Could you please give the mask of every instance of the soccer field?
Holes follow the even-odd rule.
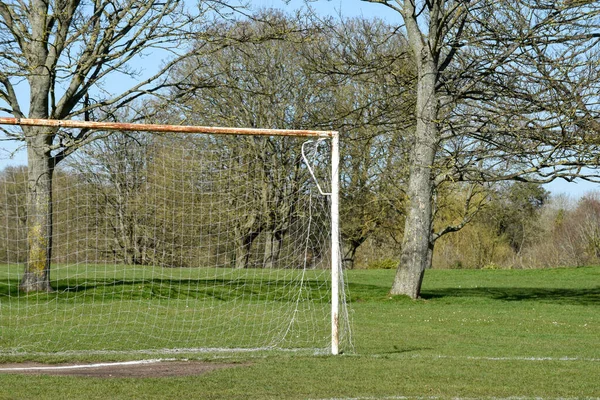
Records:
[[[198,268],[166,268],[149,266],[99,265],[58,265],[53,267],[53,293],[23,295],[18,292],[20,268],[16,266],[0,266],[0,356],[14,357],[57,353],[75,355],[114,353],[127,357],[140,352],[166,355],[186,349],[190,352],[230,351],[236,348],[248,350],[269,348],[323,350],[330,344],[330,272],[325,270]]]
[[[0,375],[0,398],[124,398],[305,398],[410,399],[433,398],[492,399],[517,398],[521,399],[600,398],[600,267],[587,268],[509,271],[497,270],[475,271],[459,270],[426,272],[422,300],[414,301],[402,298],[390,298],[387,294],[394,274],[391,270],[348,271],[355,351],[339,356],[319,356],[286,352],[209,355],[180,354],[171,358],[206,359],[215,363],[229,363],[227,367],[196,376],[157,378],[106,378]],[[96,362],[132,359],[119,353],[81,356],[59,355],[28,356],[19,361],[63,362],[84,361]],[[96,305],[103,297],[98,294],[90,298],[90,306],[109,306],[115,299],[104,298],[107,304]],[[166,308],[165,299],[156,301]],[[4,356],[3,362],[15,361]],[[133,358],[144,359],[143,353]],[[3,314],[6,305],[2,297]]]

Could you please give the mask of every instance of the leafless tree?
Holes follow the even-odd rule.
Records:
[[[150,261],[149,236],[144,228],[144,222],[155,210],[150,209],[140,200],[145,194],[144,184],[148,181],[147,169],[152,160],[149,149],[151,141],[143,134],[127,134],[118,132],[112,135],[98,139],[84,147],[65,162],[70,172],[82,180],[86,191],[96,197],[98,211],[91,218],[95,223],[87,229],[94,231],[99,243],[109,242],[108,247],[95,249],[101,253],[114,254],[114,259],[129,265],[141,264],[146,266]],[[102,220],[110,229],[111,236],[100,233],[97,220]]]
[[[23,1],[11,0],[0,2],[0,111],[18,117],[62,119],[71,118],[106,118],[113,114],[115,110],[148,93],[157,93],[166,83],[166,71],[188,53],[187,43],[192,33],[197,39],[203,31],[202,23],[221,1],[201,1],[197,11],[188,11],[185,1],[94,0],[90,2],[75,0],[39,0]],[[49,277],[52,242],[52,177],[56,165],[79,147],[97,136],[88,130],[74,132],[53,128],[23,127],[19,132],[3,130],[8,136],[26,143],[28,159],[28,207],[27,214],[28,258],[20,289],[25,292],[52,290]],[[136,67],[145,56],[144,62],[153,66],[148,74]],[[17,93],[26,91],[29,96],[21,96]],[[164,60],[156,59],[164,54]],[[153,59],[147,56],[152,51]]]
[[[406,41],[381,20],[358,19],[337,21],[314,20],[303,15],[287,15],[272,11],[264,11],[253,16],[254,21],[245,21],[223,27],[222,35],[233,40],[242,36],[247,39],[212,54],[210,58],[195,58],[178,70],[176,80],[182,82],[174,93],[178,98],[179,115],[185,115],[188,120],[200,124],[210,121],[229,125],[295,128],[314,128],[337,129],[342,130],[342,234],[347,262],[351,265],[357,250],[376,230],[385,225],[393,231],[402,215],[399,198],[404,186],[393,180],[406,165],[404,131],[411,128],[410,107],[414,99],[410,83],[414,75],[410,57],[397,54],[406,48]],[[278,248],[292,220],[294,195],[299,188],[289,187],[289,183],[309,178],[301,166],[296,144],[272,138],[261,141],[239,138],[235,140],[239,149],[245,148],[254,166],[262,165],[263,183],[270,186],[254,191],[264,206],[244,220],[238,219],[239,250],[251,247],[254,240],[264,237],[264,265],[269,267],[277,260]],[[293,176],[284,181],[273,176],[274,171],[288,170]],[[248,252],[235,257],[240,266],[247,264]],[[223,151],[235,148],[236,144],[225,137]],[[247,163],[240,171],[259,173]],[[212,83],[195,90],[196,80]]]
[[[394,245],[387,245],[401,235],[406,182],[401,178],[406,175],[411,133],[414,128],[413,113],[415,99],[413,87],[414,75],[414,64],[408,50],[406,39],[392,26],[379,19],[324,19],[312,14],[312,22],[323,30],[324,39],[313,43],[305,53],[311,73],[330,83],[335,97],[332,125],[341,131],[342,170],[341,189],[342,197],[341,215],[344,261],[348,267],[353,268],[360,247],[370,239],[380,247],[393,249]]]
[[[26,188],[27,172],[25,167],[12,167],[8,166],[0,174],[0,195],[2,199],[0,210],[0,219],[5,228],[0,231],[0,255],[3,263],[18,262],[23,262],[25,258],[26,252],[25,246],[27,217],[26,212]]]
[[[401,259],[391,293],[419,297],[424,270],[430,266],[434,241],[432,231],[434,187],[443,181],[495,181],[512,179],[545,182],[561,177],[568,179],[578,176],[593,179],[598,176],[596,172],[585,173],[582,167],[598,165],[596,142],[590,132],[595,126],[597,107],[593,96],[597,73],[592,66],[598,54],[597,26],[600,7],[596,1],[550,2],[531,0],[508,1],[400,0],[364,0],[385,6],[401,15],[403,25],[399,31],[405,33],[417,66],[415,120],[416,126],[412,148],[407,196],[406,220]]]

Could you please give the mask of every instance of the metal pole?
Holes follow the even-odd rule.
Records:
[[[339,354],[339,311],[340,255],[339,232],[339,161],[340,157],[339,150],[339,133],[336,132],[332,137],[331,171],[332,175],[331,180],[331,252],[332,284],[331,282],[332,293],[331,326],[332,336],[331,351],[333,355]]]

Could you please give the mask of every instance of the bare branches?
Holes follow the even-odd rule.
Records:
[[[4,101],[8,104],[8,108],[2,108],[2,111],[7,112],[13,113],[17,117],[23,117],[24,115],[21,110],[14,87],[8,78],[0,74],[0,84],[4,86],[4,90],[0,90],[0,100]]]
[[[401,13],[403,9],[405,1],[406,0],[360,0],[362,1],[379,4],[385,5],[387,7],[397,12]],[[409,0],[409,2],[411,1],[413,0]]]
[[[98,118],[111,113],[115,107],[122,107],[144,95],[157,93],[166,87],[166,74],[176,63],[193,54],[189,45],[191,37],[200,38],[209,13],[227,3],[219,1],[203,1],[196,12],[190,12],[184,2],[179,0],[162,2],[95,0],[88,4],[75,0],[33,1],[29,4],[15,0],[0,3],[0,109],[17,117],[24,117],[23,109],[28,109],[29,117],[62,119],[89,116]],[[60,143],[78,143],[86,138],[91,132],[83,130],[72,136],[71,140],[58,142],[53,148],[63,154],[71,152],[60,150]],[[140,61],[147,51],[153,51],[155,57],[164,57],[164,61],[155,59],[144,68],[151,74],[142,70]],[[20,104],[15,85],[30,92],[28,106]],[[126,85],[107,85],[108,79],[115,78]]]
[[[548,182],[558,178],[571,179],[578,177],[593,180],[600,179],[600,173],[593,169],[583,168],[597,166],[600,160],[598,156],[599,144],[592,132],[597,130],[598,109],[592,94],[598,91],[598,74],[592,66],[598,59],[599,43],[592,32],[582,32],[581,27],[592,27],[598,11],[592,8],[575,10],[566,6],[542,7],[530,2],[512,3],[498,2],[470,13],[471,22],[463,31],[463,44],[460,48],[454,47],[449,52],[454,58],[443,72],[440,85],[445,112],[441,124],[442,153],[449,152],[442,164],[441,180],[447,179],[481,181],[524,180],[536,182]],[[489,19],[493,9],[497,19]]]

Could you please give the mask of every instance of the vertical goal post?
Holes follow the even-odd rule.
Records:
[[[323,193],[319,187],[320,194],[330,196],[331,227],[331,252],[330,257],[331,271],[331,354],[336,355],[340,353],[340,298],[346,299],[340,292],[343,284],[340,245],[339,206],[340,192],[339,185],[340,171],[339,167],[340,163],[339,131],[329,131],[290,129],[268,129],[217,127],[182,125],[132,123],[104,122],[69,120],[40,119],[0,117],[0,125],[47,127],[61,129],[87,129],[97,131],[110,131],[195,134],[234,135],[263,136],[284,136],[323,140],[330,140],[331,157],[330,162],[331,172],[330,180],[331,187],[329,193]],[[317,187],[319,185],[310,165],[307,166]],[[305,162],[309,161],[304,157]]]

